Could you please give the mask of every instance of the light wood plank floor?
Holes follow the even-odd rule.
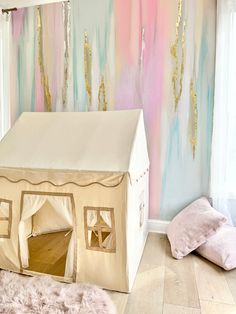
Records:
[[[45,273],[57,276],[64,276],[66,259],[69,242],[72,234],[68,234],[68,231],[63,231],[61,232],[56,232],[48,234],[41,235],[34,237],[28,238],[29,250],[29,267],[27,270],[35,271],[36,272]]]
[[[197,255],[191,254],[181,260],[176,260],[171,257],[170,245],[166,236],[152,233],[150,233],[148,237],[143,256],[139,268],[132,292],[130,295],[114,292],[108,292],[117,307],[117,314],[219,314],[236,314],[236,270],[227,272]]]

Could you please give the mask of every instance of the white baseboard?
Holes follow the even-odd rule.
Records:
[[[148,232],[154,232],[164,234],[166,234],[167,227],[170,222],[171,221],[157,220],[153,219],[149,219],[148,222]]]

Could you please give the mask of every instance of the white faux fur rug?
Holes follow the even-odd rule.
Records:
[[[29,277],[5,271],[0,271],[0,313],[9,314],[62,314],[64,313],[73,314],[77,313],[82,314],[115,314],[116,312],[113,304],[106,292],[94,286],[72,283],[74,284],[66,284],[57,282],[47,276],[39,277]]]

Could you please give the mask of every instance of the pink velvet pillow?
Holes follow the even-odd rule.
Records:
[[[192,251],[199,247],[199,246],[207,241],[209,237],[213,236],[218,230],[226,221],[226,217],[221,214],[211,207],[209,202],[205,196],[195,201],[185,208],[178,214],[174,218],[167,228],[167,235],[171,245],[171,249],[173,257],[177,259],[181,259]]]
[[[223,226],[217,233],[208,239],[206,243],[202,244],[196,251],[201,255],[226,270],[230,270],[236,267],[236,227],[228,226]]]

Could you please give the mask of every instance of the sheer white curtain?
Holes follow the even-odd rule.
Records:
[[[0,141],[2,137],[3,137],[10,127],[10,45],[11,39],[10,41],[11,35],[11,16],[9,15],[0,13]]]
[[[20,255],[22,264],[22,268],[27,268],[29,265],[29,253],[27,237],[28,234],[26,226],[26,221],[36,213],[43,205],[47,201],[49,201],[60,215],[65,219],[72,229],[74,224],[73,219],[73,215],[71,203],[70,198],[66,196],[59,196],[39,195],[29,194],[24,196],[21,220],[19,224],[19,233]],[[76,239],[75,231],[73,229],[72,233],[71,238],[68,249],[66,261],[65,273],[65,277],[72,277],[73,273],[74,255]],[[44,218],[47,219],[47,217]]]
[[[24,199],[24,207],[23,207],[21,220],[19,224],[19,235],[20,253],[22,265],[23,268],[27,268],[29,265],[29,254],[27,236],[27,231],[25,221],[37,212],[42,206],[46,200],[46,196],[32,195],[27,195]]]
[[[228,217],[229,223],[236,225],[236,0],[217,0],[217,34],[216,57],[215,99],[214,108],[213,130],[212,149],[211,172],[211,195],[214,207],[220,211]]]
[[[97,211],[95,210],[88,210],[87,213],[87,223],[88,227],[94,227],[97,222]],[[92,231],[90,230],[88,230],[88,241],[89,245],[91,245],[92,233]]]
[[[67,223],[73,228],[74,223],[73,221],[73,217],[72,206],[70,198],[68,197],[48,196],[47,198],[59,215],[63,213],[63,216]],[[64,276],[70,278],[73,276],[74,266],[74,254],[76,242],[76,235],[74,230],[73,229],[71,236],[67,253],[66,263]]]
[[[105,223],[111,228],[112,228],[111,213],[108,211],[100,211],[100,215],[101,215]],[[105,239],[102,244],[103,247],[108,249],[112,249],[113,247],[113,233],[110,233]]]

